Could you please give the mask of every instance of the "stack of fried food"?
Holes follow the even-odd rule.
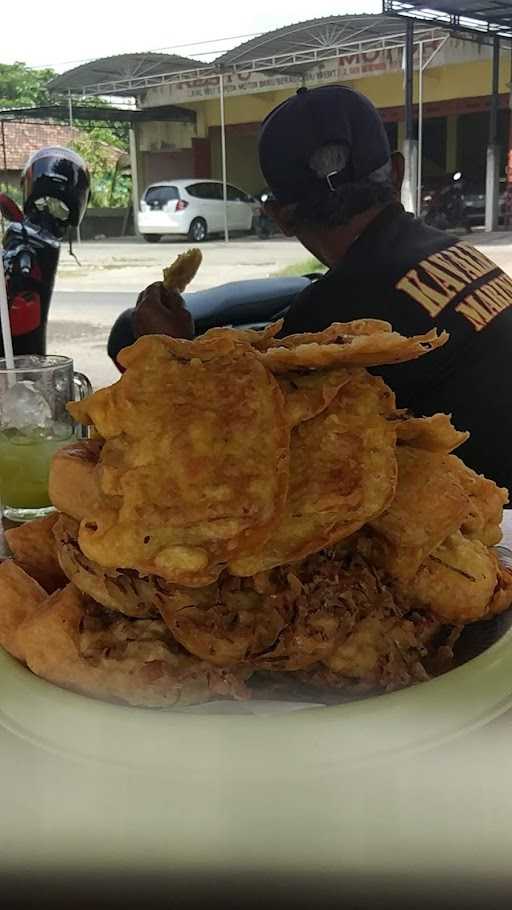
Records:
[[[261,332],[214,329],[193,342],[147,335],[120,354],[125,373],[117,383],[68,408],[76,419],[93,428],[93,438],[64,448],[54,458],[49,491],[57,512],[46,519],[9,531],[7,536],[14,558],[0,566],[0,644],[41,678],[85,694],[136,705],[165,706],[228,697],[243,699],[271,691],[285,697],[299,687],[332,692],[390,690],[424,680],[448,666],[453,642],[464,624],[494,616],[512,604],[512,575],[499,564],[491,548],[498,542],[506,491],[470,470],[451,452],[468,438],[444,415],[418,419],[398,410],[390,388],[365,368],[419,358],[444,343],[445,336],[400,337],[384,322],[361,321],[334,325],[323,333],[277,338],[280,323]]]

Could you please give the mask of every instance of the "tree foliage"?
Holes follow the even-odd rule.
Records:
[[[107,144],[103,139],[104,132],[100,127],[97,134],[93,131],[79,135],[71,144],[72,146],[84,159],[88,163],[91,175],[91,200],[90,205],[95,207],[126,206],[130,205],[131,182],[120,173],[117,167],[117,156],[111,144]]]
[[[57,74],[51,69],[31,69],[21,62],[16,62],[12,64],[0,64],[0,108],[35,106],[49,101],[49,95],[46,84]]]

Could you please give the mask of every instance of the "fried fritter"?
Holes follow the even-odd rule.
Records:
[[[500,567],[494,554],[478,540],[469,540],[459,531],[447,538],[431,555],[404,589],[409,597],[417,600],[419,608],[427,609],[443,623],[463,624],[482,620],[506,609],[512,604],[512,572]],[[495,600],[495,591],[500,595]]]
[[[176,640],[182,644],[190,653],[217,666],[253,665],[258,655],[272,648],[286,624],[285,612],[281,613],[270,597],[261,594],[239,579],[225,576],[218,583],[200,591],[180,589],[167,597],[160,609],[161,614]]]
[[[270,345],[279,343],[275,341],[275,336],[281,331],[284,321],[283,319],[270,324],[261,330],[234,328],[229,330],[230,335],[235,341],[243,343],[262,351],[266,350]],[[209,341],[221,338],[226,334],[226,328],[212,328],[205,333],[201,338]]]
[[[99,478],[104,508],[91,507],[80,527],[79,544],[86,557],[107,568],[133,568],[142,573],[159,575],[174,583],[199,587],[213,582],[229,559],[249,552],[270,534],[284,512],[288,487],[290,427],[285,412],[283,395],[275,378],[266,370],[251,347],[231,342],[230,356],[216,355],[204,362],[200,358],[201,345],[193,349],[199,356],[178,358],[173,351],[195,344],[148,335],[133,346],[128,358],[133,367],[113,386],[70,408],[77,419],[91,420],[106,441],[99,459]],[[220,340],[224,351],[225,334]]]
[[[379,377],[374,377],[361,370],[353,370],[350,382],[343,386],[334,400],[321,414],[296,426],[291,438],[290,483],[285,515],[277,528],[259,551],[254,547],[250,555],[230,560],[230,571],[236,575],[247,576],[300,559],[351,535],[370,519],[384,511],[392,501],[396,483],[395,431],[392,423],[386,419],[394,407],[394,397]]]
[[[367,549],[364,536],[360,541],[366,556],[387,571],[389,575],[406,582],[413,578],[423,562],[448,536],[458,530],[469,511],[470,499],[452,466],[453,456],[400,445],[397,449],[398,469],[398,482],[395,495],[390,507],[378,517],[369,519],[368,526],[374,532]]]
[[[389,322],[375,319],[360,319],[345,323],[333,323],[325,329],[319,332],[292,334],[280,339],[273,338],[268,347],[282,347],[290,349],[309,344],[325,345],[335,343],[345,335],[364,336],[379,334],[387,334],[392,332],[392,327]]]
[[[0,563],[0,645],[14,657],[20,660],[24,659],[23,649],[18,640],[18,629],[25,620],[36,613],[47,597],[46,591],[30,576],[12,560],[6,560]]]
[[[502,537],[501,525],[503,518],[503,509],[508,501],[508,490],[498,487],[492,480],[477,474],[469,468],[457,456],[450,456],[450,470],[454,472],[469,497],[470,503],[470,508],[461,526],[463,533],[472,539],[478,540],[487,546],[493,546],[499,543]]]
[[[202,262],[202,254],[199,249],[193,248],[178,256],[174,262],[168,267],[163,270],[163,284],[166,289],[171,290],[175,290],[180,294],[184,291],[187,286],[194,278]]]
[[[56,547],[53,531],[54,526],[59,517],[56,512],[40,519],[26,523],[5,531],[5,538],[17,564],[22,568],[50,594],[66,584],[66,578],[61,569],[57,558]]]
[[[98,438],[88,439],[68,444],[60,448],[53,457],[50,468],[49,481],[49,497],[56,509],[65,512],[79,522],[91,510],[105,507],[105,501],[99,483],[99,473],[98,464],[104,441]],[[69,495],[69,490],[73,490],[73,496]]]
[[[272,647],[253,658],[252,665],[259,670],[293,672],[310,668],[318,663],[328,667],[333,656],[350,638],[359,625],[368,617],[392,617],[395,621],[402,618],[402,611],[391,590],[367,562],[352,554],[349,548],[337,551],[324,551],[290,567],[274,570],[269,576],[269,594],[272,604],[286,620],[285,626]]]
[[[117,611],[134,618],[154,618],[159,616],[159,608],[170,585],[163,579],[156,576],[141,576],[133,570],[106,569],[86,557],[82,552],[78,544],[79,523],[68,516],[59,515],[54,528],[55,545],[61,570],[69,581],[84,594],[110,610]]]
[[[352,372],[348,369],[341,368],[328,371],[317,371],[309,373],[295,373],[281,374],[278,378],[280,387],[284,395],[286,412],[290,426],[294,427],[305,420],[309,420],[321,413],[334,399],[341,388],[352,379]]]
[[[447,332],[438,333],[434,330],[424,335],[405,338],[396,333],[383,329],[366,334],[350,334],[344,324],[335,324],[329,328],[333,333],[337,328],[339,332],[338,338],[331,337],[328,343],[319,342],[314,335],[306,336],[307,340],[288,347],[284,344],[273,346],[259,355],[266,366],[276,374],[298,369],[322,369],[338,366],[356,366],[365,367],[404,362],[416,359],[444,345],[448,339]]]
[[[469,433],[456,430],[452,423],[449,415],[439,413],[430,417],[422,418],[409,417],[397,421],[396,427],[397,431],[397,444],[403,445],[435,452],[439,452],[448,454],[461,445],[469,438]]]
[[[243,674],[215,668],[192,657],[176,644],[163,622],[152,620],[128,620],[119,614],[109,614],[81,596],[77,589],[70,585],[49,598],[31,619],[27,620],[18,630],[18,638],[26,664],[35,674],[66,688],[95,697],[144,706],[167,706],[191,704],[221,697],[245,698],[246,694]]]
[[[363,618],[349,637],[337,647],[331,657],[325,661],[326,668],[330,675],[331,686],[336,678],[337,685],[356,680],[373,688],[380,687],[389,691],[395,689],[402,688],[418,680],[424,681],[429,678],[421,661],[429,654],[422,642],[422,636],[418,635],[418,624],[408,619],[376,614]],[[430,619],[429,631],[435,632],[439,625]],[[425,633],[420,623],[421,632]]]

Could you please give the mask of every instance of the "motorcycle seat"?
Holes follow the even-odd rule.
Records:
[[[308,277],[284,277],[280,278],[254,279],[232,282],[213,288],[183,294],[187,308],[192,314],[198,335],[212,327],[231,325],[247,325],[253,323],[266,323],[272,321],[276,316],[289,307],[296,296],[311,283]]]
[[[213,327],[230,326],[261,327],[283,316],[297,295],[311,283],[312,277],[299,277],[258,279],[233,282],[205,290],[183,294],[186,305],[193,317],[196,337]],[[111,330],[108,341],[108,354],[115,363],[117,355],[121,349],[133,343],[135,339],[132,323],[133,308],[120,313]]]

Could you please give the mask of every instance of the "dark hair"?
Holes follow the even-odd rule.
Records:
[[[387,163],[364,179],[344,184],[331,192],[326,183],[324,191],[287,206],[291,223],[295,225],[303,225],[330,228],[346,225],[356,216],[376,206],[383,206],[393,201],[396,192],[392,182],[391,162]],[[310,166],[320,178],[344,168],[347,161],[347,150],[341,145],[327,145],[316,151],[310,160]]]

